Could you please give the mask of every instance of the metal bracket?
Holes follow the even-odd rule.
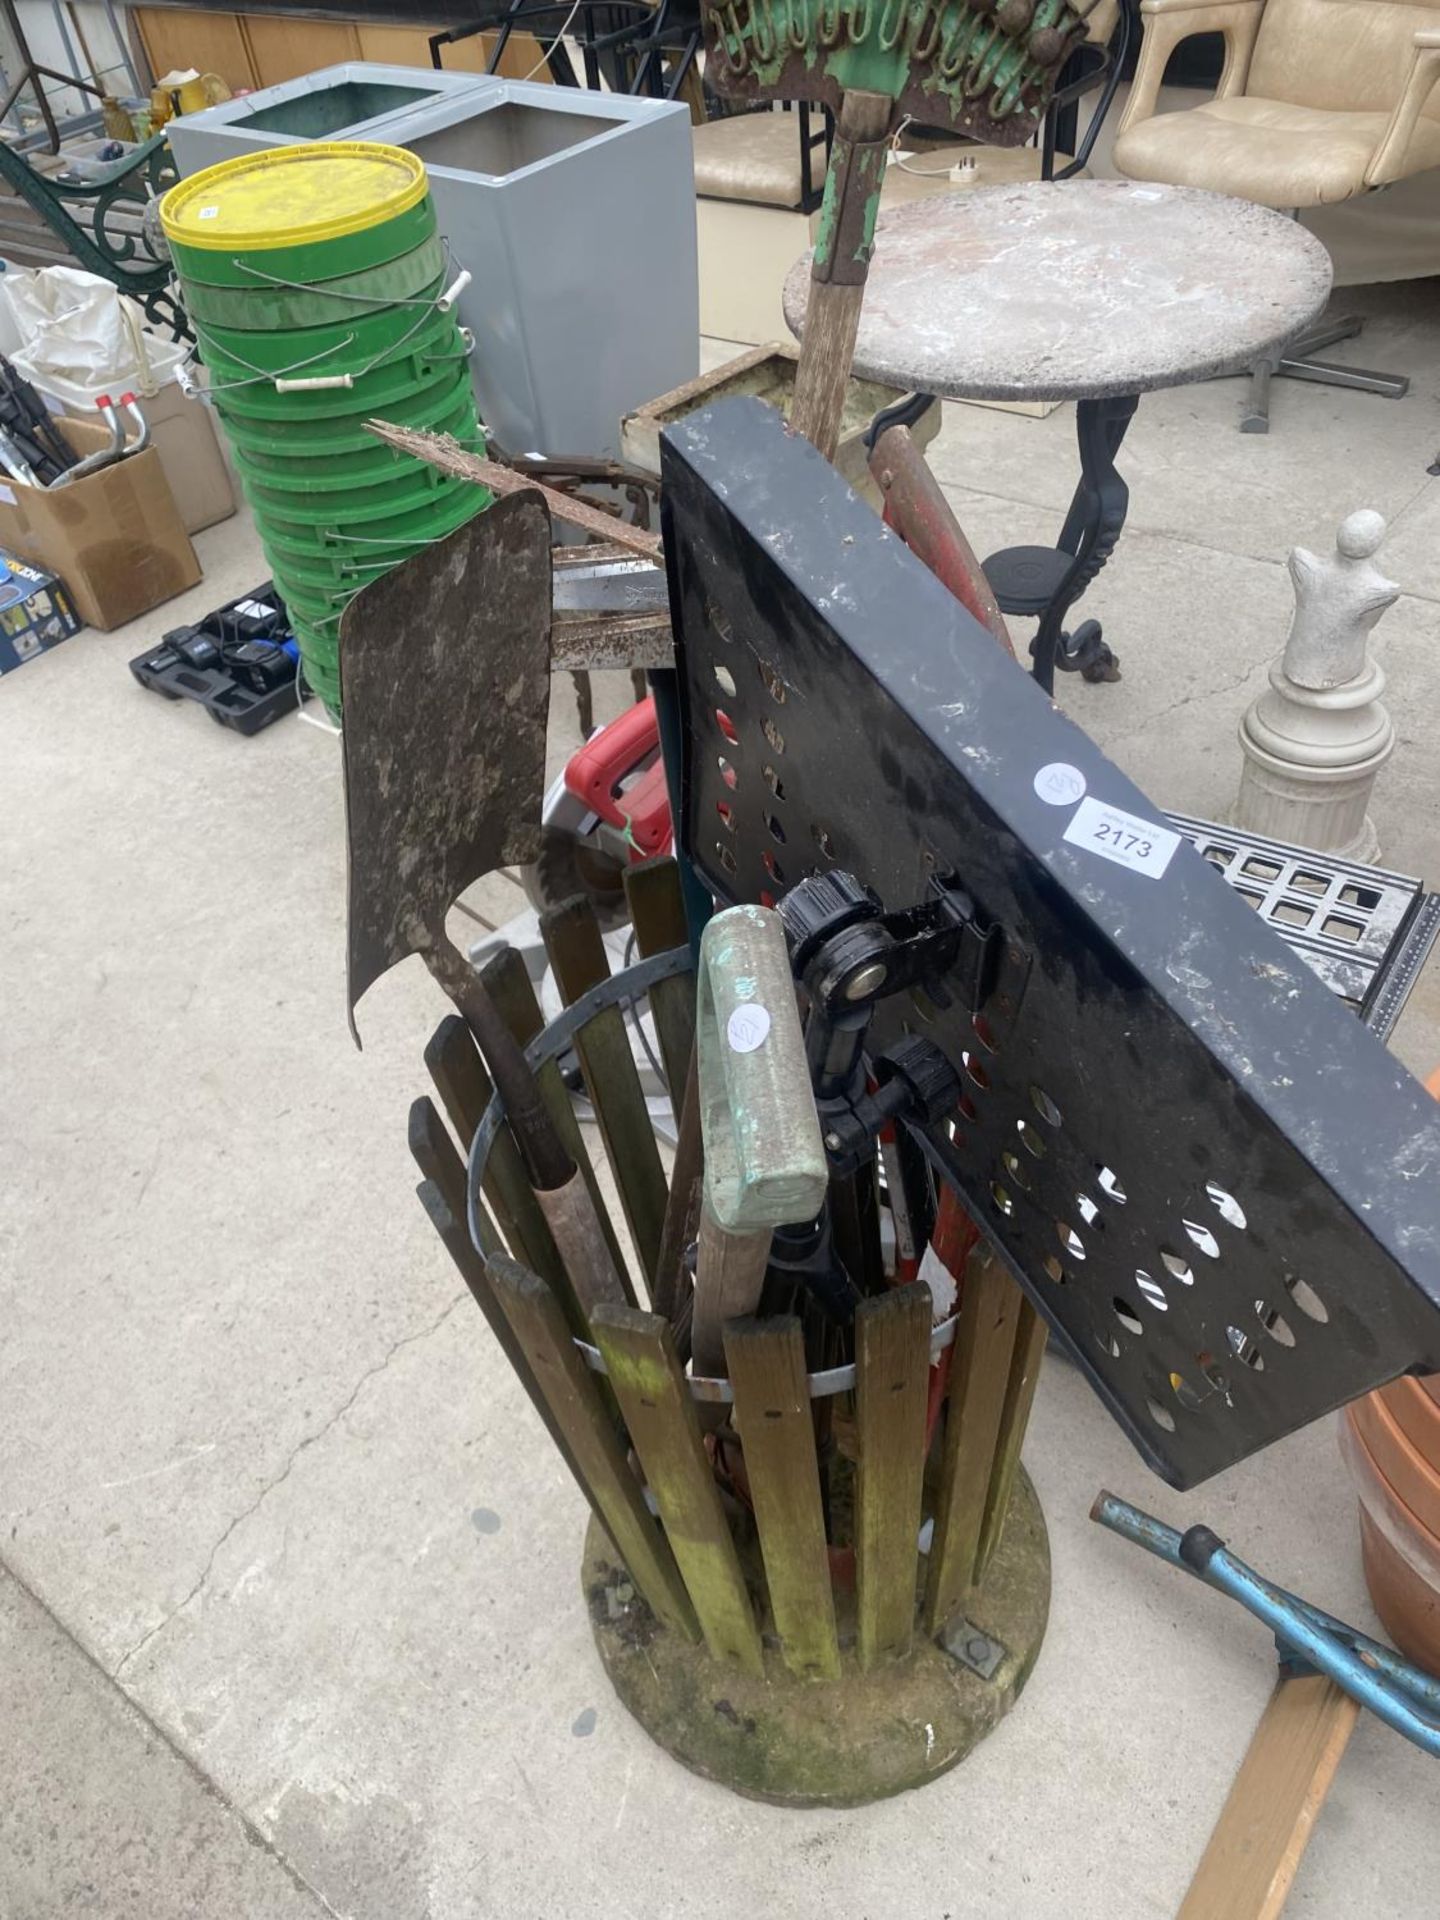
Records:
[[[1009,1651],[1005,1647],[963,1616],[953,1617],[939,1636],[939,1645],[960,1664],[987,1682],[993,1680]]]
[[[877,1133],[888,1120],[899,1119],[919,1128],[937,1124],[953,1111],[961,1091],[959,1077],[940,1049],[919,1036],[904,1036],[870,1058],[864,1048],[877,1003],[903,991],[923,990],[931,1003],[976,1013],[992,993],[1005,943],[999,929],[980,925],[972,901],[951,877],[931,876],[929,898],[916,907],[886,914],[874,895],[846,872],[834,871],[801,882],[783,897],[778,906],[790,942],[792,965],[807,997],[806,1047],[826,1151],[833,1174],[851,1173],[874,1158]]]

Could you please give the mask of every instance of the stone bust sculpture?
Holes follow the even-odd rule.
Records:
[[[1373,861],[1379,854],[1379,838],[1368,808],[1376,776],[1394,750],[1394,727],[1380,699],[1386,676],[1367,650],[1371,631],[1401,591],[1373,562],[1387,530],[1381,514],[1367,510],[1351,513],[1339,527],[1333,555],[1321,557],[1298,547],[1287,558],[1296,604],[1283,656],[1270,667],[1268,687],[1249,705],[1238,729],[1245,763],[1233,818],[1237,824],[1272,838],[1358,861]]]
[[[1322,558],[1300,547],[1292,550],[1287,561],[1297,603],[1284,654],[1282,672],[1296,685],[1314,689],[1335,688],[1357,678],[1365,669],[1367,639],[1384,611],[1399,597],[1400,590],[1372,561],[1385,536],[1386,524],[1380,513],[1362,509],[1349,515],[1337,530],[1335,554]]]

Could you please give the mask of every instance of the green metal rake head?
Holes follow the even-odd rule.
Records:
[[[861,90],[890,97],[901,114],[996,145],[1019,146],[1032,136],[1049,100],[1060,65],[1085,35],[1084,19],[1097,0],[1072,5],[1066,0],[702,0],[708,46],[707,81],[720,92],[748,102],[803,99],[839,111],[844,92]]]

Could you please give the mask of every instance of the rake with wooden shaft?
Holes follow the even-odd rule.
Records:
[[[835,451],[868,269],[890,134],[905,116],[991,145],[1018,146],[1033,136],[1043,116],[1061,64],[1083,36],[1091,0],[897,0],[703,0],[709,58],[705,77],[718,91],[748,103],[801,100],[827,106],[838,117],[814,249],[812,292],[797,371],[791,422],[829,459]]]

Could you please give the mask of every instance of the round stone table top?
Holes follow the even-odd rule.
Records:
[[[956,190],[880,215],[853,363],[858,376],[955,399],[1064,400],[1132,394],[1245,370],[1261,352],[1287,341],[1316,319],[1329,296],[1333,269],[1325,247],[1295,221],[1246,201],[1203,191],[1127,181],[1079,180]],[[786,277],[783,312],[793,332],[801,334],[811,285],[809,254]]]

